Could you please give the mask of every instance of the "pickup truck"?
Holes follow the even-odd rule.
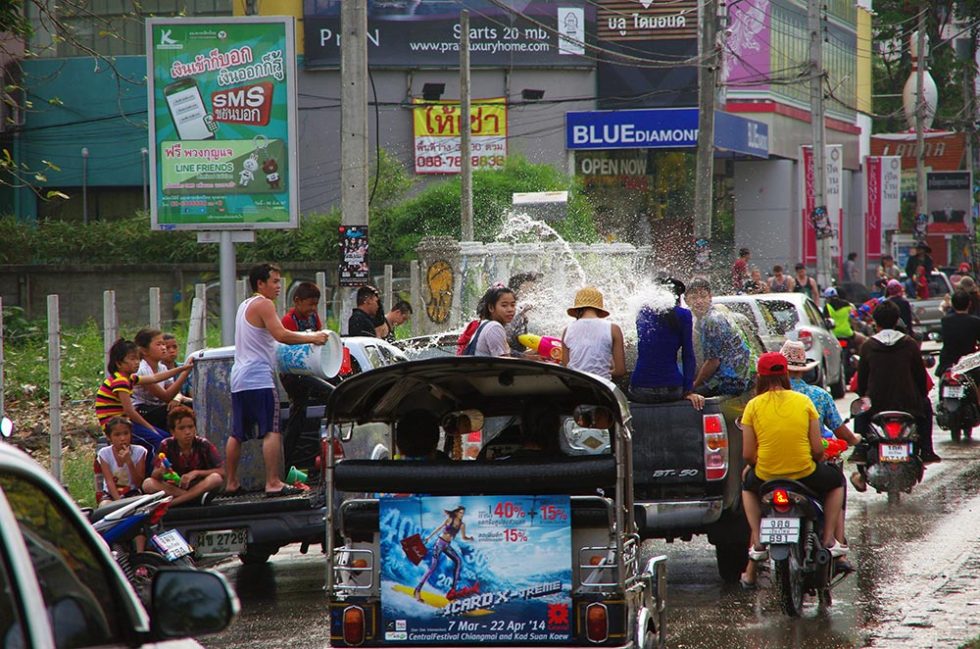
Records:
[[[307,473],[309,490],[300,495],[267,499],[264,495],[264,463],[259,439],[243,443],[240,465],[241,481],[245,493],[234,496],[220,495],[204,507],[187,505],[169,509],[163,524],[179,530],[195,549],[195,558],[202,562],[237,554],[244,564],[264,563],[284,545],[302,543],[301,551],[305,553],[310,545],[322,545],[324,538],[325,494],[316,460],[320,453],[320,423],[324,416],[324,402],[307,408],[305,421],[291,457],[285,457],[283,476],[292,464]],[[222,454],[231,425],[229,377],[234,357],[234,347],[222,347],[197,352],[193,379],[198,432],[215,444]],[[343,343],[350,357],[350,375],[406,360],[402,352],[382,339],[345,336]],[[371,457],[372,447],[337,449],[355,457]],[[281,431],[288,417],[288,403],[283,393],[280,413]]]
[[[908,292],[907,296],[910,302],[913,314],[917,321],[915,327],[917,332],[925,336],[930,333],[941,331],[941,320],[945,313],[942,308],[943,298],[952,293],[953,288],[947,275],[941,271],[933,271],[929,279],[929,299],[912,299],[912,294]],[[906,279],[904,274],[900,280],[904,283]]]

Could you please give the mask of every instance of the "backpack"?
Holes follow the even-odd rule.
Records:
[[[470,321],[457,340],[456,356],[468,355],[473,355],[467,353],[469,345],[480,324],[480,319]]]

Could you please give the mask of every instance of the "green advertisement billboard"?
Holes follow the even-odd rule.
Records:
[[[293,19],[289,17],[243,17],[206,19],[151,19],[147,21],[147,46],[152,228],[163,230],[190,229],[196,230],[278,228],[297,227],[298,204],[297,149],[295,142],[295,64]]]

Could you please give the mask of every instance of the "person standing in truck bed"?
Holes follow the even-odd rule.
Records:
[[[687,301],[693,313],[700,321],[700,338],[703,362],[695,377],[693,387],[695,392],[705,397],[724,395],[739,395],[749,390],[752,384],[752,353],[747,343],[726,316],[711,304],[712,293],[709,282],[703,278],[695,278],[687,289]]]

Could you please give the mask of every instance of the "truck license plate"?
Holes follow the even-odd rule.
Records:
[[[796,518],[763,518],[761,521],[761,530],[760,541],[764,544],[777,544],[794,543],[798,541],[800,529],[800,519]]]
[[[245,552],[247,541],[247,528],[235,528],[223,530],[203,531],[197,533],[196,551],[199,556],[230,555]]]
[[[879,456],[881,461],[886,462],[907,462],[910,454],[909,444],[903,443],[901,444],[880,444],[879,449]]]
[[[963,397],[965,391],[963,386],[944,386],[942,393],[943,398],[956,398],[958,399]]]
[[[189,545],[177,529],[172,529],[159,534],[151,536],[151,543],[165,556],[168,561],[172,562],[191,553],[192,551]]]

